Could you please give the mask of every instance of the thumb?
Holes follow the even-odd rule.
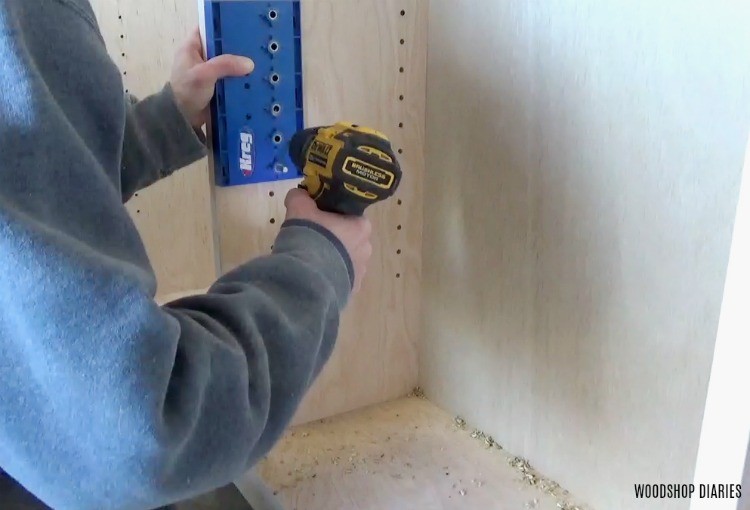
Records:
[[[201,80],[209,82],[215,82],[226,77],[236,77],[245,76],[253,72],[255,66],[253,61],[246,57],[231,55],[219,55],[202,64],[200,64],[196,70]]]
[[[304,216],[308,216],[312,212],[317,211],[317,206],[314,200],[310,197],[308,192],[302,189],[297,188],[290,190],[285,199],[285,206],[287,209],[287,219],[292,219]]]

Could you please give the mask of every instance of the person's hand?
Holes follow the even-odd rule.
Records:
[[[213,96],[216,82],[221,78],[246,76],[254,70],[254,62],[249,58],[232,55],[220,55],[208,61],[204,59],[200,32],[197,28],[190,37],[176,53],[170,81],[178,106],[193,127],[197,129],[204,125],[209,117],[208,108],[210,101]]]
[[[286,197],[285,204],[287,211],[286,220],[302,219],[314,222],[325,228],[335,235],[342,243],[350,255],[354,268],[355,281],[353,287],[353,292],[356,293],[360,290],[372,252],[371,237],[372,227],[370,221],[362,217],[349,217],[320,211],[314,201],[307,192],[301,189],[292,189]]]

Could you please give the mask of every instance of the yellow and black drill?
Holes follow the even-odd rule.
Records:
[[[307,190],[322,211],[362,217],[367,207],[390,197],[395,193],[401,181],[402,172],[390,142],[384,134],[375,130],[348,123],[337,123],[336,125],[306,129],[296,134],[290,142],[290,158],[303,172],[304,178],[300,187]]]

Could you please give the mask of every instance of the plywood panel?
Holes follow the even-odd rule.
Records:
[[[427,148],[429,175],[425,181],[424,282],[424,339],[420,351],[420,375],[428,396],[442,406],[464,415],[599,509],[687,509],[688,500],[635,500],[633,483],[691,483],[693,475],[750,116],[747,3],[649,2],[490,2],[482,0],[433,0],[430,5]]]
[[[586,509],[575,497],[533,472],[533,468],[496,445],[489,447],[484,439],[472,437],[472,429],[456,427],[453,417],[422,398],[407,398],[292,429],[279,443],[258,469],[287,509],[322,510],[338,509],[355,510],[395,509],[402,510],[533,510]]]
[[[203,160],[137,194],[127,205],[144,241],[158,280],[159,293],[170,293],[209,286],[216,277],[216,266],[210,196],[210,183],[206,161]],[[165,0],[92,0],[109,52],[122,71],[126,90],[140,98],[160,90],[168,82],[174,51],[197,25],[197,10],[192,2],[183,3]]]
[[[352,303],[343,319],[337,351],[303,405],[297,421],[314,419],[407,393],[416,383],[416,341],[419,334],[420,277],[424,120],[426,60],[426,24],[427,2],[422,0],[311,0],[303,2],[303,50],[307,125],[324,125],[347,120],[378,129],[388,134],[403,153],[404,180],[396,199],[374,207],[367,213],[374,225],[374,254],[363,290]],[[251,258],[268,253],[284,216],[283,202],[287,191],[298,182],[216,189],[216,206],[222,271],[227,271]]]
[[[750,407],[739,403],[746,399],[746,392],[750,384],[750,372],[747,368],[750,357],[750,316],[747,311],[750,300],[750,143],[746,155],[743,183],[741,189],[728,268],[722,308],[713,361],[695,474],[695,487],[720,483],[741,485],[746,476],[745,472],[750,434]],[[747,493],[749,486],[745,485],[743,505],[739,506],[736,498],[728,498],[719,501],[702,497],[699,489],[692,502],[690,510],[743,510],[750,506],[750,498]]]

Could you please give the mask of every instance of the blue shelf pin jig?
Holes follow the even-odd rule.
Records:
[[[204,4],[205,14],[206,54],[209,59],[224,54],[247,56],[255,61],[255,69],[251,75],[239,78],[228,78],[217,83],[216,92],[211,104],[211,128],[210,133],[215,181],[218,186],[233,186],[300,178],[301,174],[288,157],[288,144],[292,136],[304,127],[302,80],[301,25],[299,0],[206,0]]]

